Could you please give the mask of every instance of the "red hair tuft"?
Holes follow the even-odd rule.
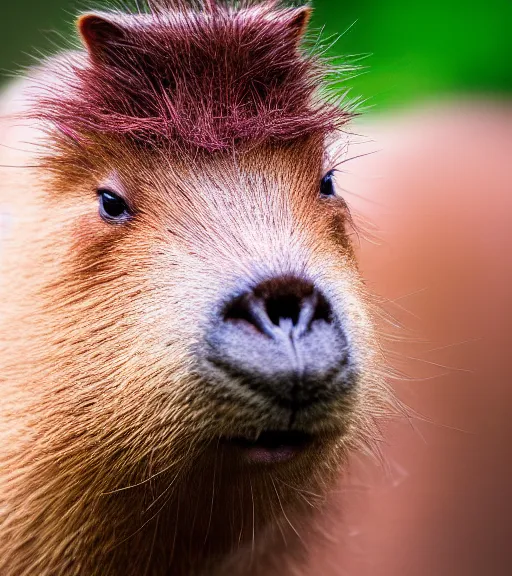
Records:
[[[300,45],[309,18],[310,8],[277,8],[275,2],[266,2],[235,7],[210,0],[201,7],[182,2],[156,2],[146,14],[88,14],[79,19],[79,28],[88,52],[86,61],[79,57],[60,63],[57,72],[64,86],[63,92],[56,94],[45,91],[38,104],[38,117],[58,128],[61,134],[72,135],[79,141],[96,136],[128,138],[141,144],[164,145],[181,150],[203,149],[209,152],[232,149],[245,143],[291,140],[314,133],[326,133],[340,127],[350,118],[350,112],[320,98],[319,93],[324,86],[325,68],[319,56],[305,52]]]

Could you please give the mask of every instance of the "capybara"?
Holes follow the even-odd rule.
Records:
[[[132,13],[87,13],[77,21],[83,48],[50,58],[8,89],[2,99],[0,208],[2,212],[0,350],[0,575],[5,576],[73,576],[241,574],[298,574],[312,541],[323,536],[322,518],[330,513],[329,493],[351,450],[378,451],[380,422],[395,409],[385,383],[385,366],[374,330],[376,310],[356,266],[350,213],[335,177],[346,156],[351,108],[328,90],[335,69],[304,36],[311,8],[287,8],[275,2],[159,1]]]

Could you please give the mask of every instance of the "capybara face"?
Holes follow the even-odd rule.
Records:
[[[347,208],[336,185],[323,142],[305,140],[288,145],[260,146],[236,157],[220,154],[177,161],[162,153],[141,154],[123,148],[96,167],[72,190],[52,197],[47,203],[73,206],[74,218],[63,224],[69,245],[59,281],[59,297],[66,302],[78,339],[73,357],[77,372],[98,382],[104,397],[112,397],[140,429],[140,441],[146,426],[175,442],[177,429],[189,439],[197,435],[201,442],[246,441],[246,456],[282,461],[305,450],[309,442],[326,435],[344,438],[349,432],[364,389],[372,337],[349,237]]]

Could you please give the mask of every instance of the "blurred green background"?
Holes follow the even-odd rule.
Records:
[[[473,93],[493,94],[509,97],[512,93],[512,0],[488,0],[481,2],[462,0],[431,0],[427,3],[402,0],[316,0],[313,26],[319,29],[324,25],[324,37],[334,34],[345,33],[331,49],[333,55],[359,55],[358,63],[363,67],[357,76],[346,81],[352,96],[361,96],[372,110],[379,110],[452,94]],[[3,0],[0,12],[0,60],[1,80],[32,61],[35,55],[52,53],[59,46],[65,45],[64,37],[71,35],[74,15],[95,4],[69,0]]]

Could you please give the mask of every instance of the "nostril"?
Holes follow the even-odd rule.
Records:
[[[252,297],[251,293],[247,293],[231,301],[226,307],[224,311],[224,321],[244,321],[253,324],[254,320],[251,303]]]
[[[268,336],[273,336],[273,326],[265,309],[265,303],[262,299],[258,298],[251,292],[238,297],[229,303],[224,310],[224,322],[234,324],[243,324],[251,327],[259,332]]]
[[[302,306],[302,300],[291,294],[287,294],[269,297],[265,304],[265,309],[268,317],[274,325],[279,326],[282,319],[290,319],[295,327],[298,323]]]
[[[321,320],[329,323],[333,321],[332,314],[332,309],[326,298],[321,293],[317,293],[317,298],[316,305],[312,321]]]
[[[293,276],[285,276],[265,281],[258,285],[250,292],[244,294],[231,301],[224,310],[224,322],[249,324],[261,333],[274,338],[279,332],[289,333],[293,329],[298,337],[307,332],[315,321],[322,321],[329,324],[332,320],[332,310],[326,298],[309,282]]]

